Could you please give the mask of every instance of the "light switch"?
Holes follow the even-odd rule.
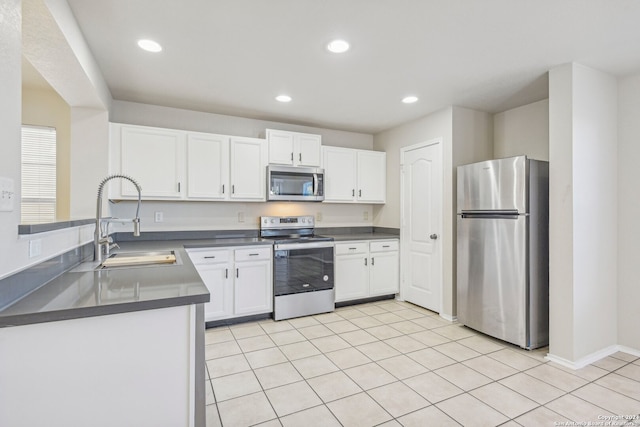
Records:
[[[0,212],[10,212],[14,210],[14,201],[16,197],[14,190],[14,180],[9,178],[4,177],[0,177]]]

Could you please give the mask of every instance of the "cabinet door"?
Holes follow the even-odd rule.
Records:
[[[228,181],[229,175],[229,136],[210,134],[191,134],[187,135],[187,198],[222,200],[228,197],[230,190]]]
[[[182,185],[184,162],[184,134],[177,131],[156,128],[132,126],[121,126],[121,173],[130,176],[139,182],[142,188],[142,198],[162,198],[173,199],[182,198]],[[138,196],[134,186],[126,180],[122,180],[121,196]]]
[[[343,255],[335,257],[335,298],[337,302],[362,298],[366,298],[369,294],[368,285],[369,279],[368,254],[357,254],[355,255]]]
[[[370,253],[370,296],[394,294],[399,292],[399,258],[397,250],[388,252],[375,252]]]
[[[233,315],[233,281],[231,277],[232,271],[230,264],[226,263],[214,264],[200,265],[196,267],[199,274],[202,280],[207,287],[210,293],[210,301],[204,305],[205,317],[205,321],[211,321],[229,317]]]
[[[321,163],[321,136],[312,134],[303,134],[301,133],[296,135],[294,143],[294,165],[299,166],[316,167],[320,167]]]
[[[243,315],[272,312],[272,286],[271,261],[258,261],[254,262],[236,262],[235,266],[234,275],[235,284],[234,288],[234,315]]]
[[[351,149],[322,146],[323,156],[323,166],[325,170],[324,184],[325,194],[325,202],[351,202],[355,200],[356,188],[356,151]]]
[[[267,145],[265,139],[249,138],[231,137],[230,142],[230,151],[231,191],[230,200],[262,201],[266,201],[266,177],[267,155]]]
[[[386,153],[382,152],[368,151],[357,151],[357,180],[358,184],[357,195],[357,200],[361,202],[380,203],[385,203],[386,195]]]
[[[267,129],[266,136],[269,145],[268,163],[271,164],[294,165],[294,134],[290,132]]]

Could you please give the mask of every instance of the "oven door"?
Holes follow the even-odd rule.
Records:
[[[274,245],[274,296],[329,290],[334,289],[334,242],[324,242],[296,243],[278,244]]]

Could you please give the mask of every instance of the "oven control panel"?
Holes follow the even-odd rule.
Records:
[[[290,228],[296,229],[303,228],[310,228],[314,227],[314,216],[310,215],[311,216],[287,216],[283,217],[275,216],[264,216],[260,217],[260,229],[279,228],[277,229]]]

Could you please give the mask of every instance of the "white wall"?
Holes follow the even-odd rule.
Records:
[[[22,261],[13,256],[17,246],[17,230],[20,219],[20,163],[21,79],[21,2],[17,0],[0,1],[0,56],[2,63],[0,71],[0,134],[2,153],[0,157],[0,176],[14,180],[15,200],[15,209],[11,212],[0,212],[0,278],[8,271],[16,269]]]
[[[209,113],[137,103],[115,100],[112,104],[110,118],[112,122],[205,132],[248,137],[265,137],[265,129],[269,128],[317,134],[322,135],[322,144],[326,145],[362,149],[373,149],[373,135],[367,134],[304,126]]]
[[[619,80],[618,93],[618,233],[618,296],[617,303],[618,331],[618,344],[640,351],[640,330],[637,317],[640,294],[639,278],[640,274],[640,245],[637,240],[640,235],[640,195],[638,191],[638,164],[640,164],[640,119],[640,75]]]
[[[550,71],[550,95],[549,99],[550,133],[550,355],[566,362],[579,365],[616,344],[617,327],[617,282],[617,85],[613,77],[578,64],[566,64]]]
[[[530,158],[540,160],[549,160],[549,99],[536,102],[495,114],[493,123],[494,135],[494,149],[493,154],[494,158],[502,158],[522,155],[526,155]]]

